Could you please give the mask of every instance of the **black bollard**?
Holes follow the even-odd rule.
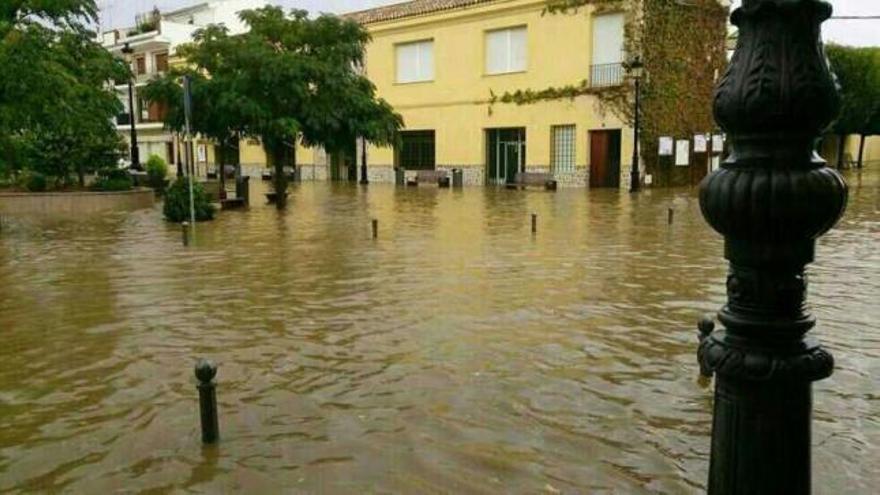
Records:
[[[719,79],[714,100],[714,117],[729,137],[730,151],[720,168],[704,179],[700,192],[700,207],[707,222],[725,237],[724,255],[730,263],[726,283],[728,302],[717,314],[722,327],[703,338],[697,354],[702,371],[716,375],[708,494],[775,494],[808,495],[811,491],[811,439],[812,383],[833,373],[834,359],[808,332],[817,322],[808,310],[805,266],[814,260],[816,239],[833,227],[845,210],[848,192],[843,178],[813,151],[816,139],[839,114],[840,99],[822,47],[820,25],[831,16],[831,5],[821,0],[747,0],[731,15],[739,33],[736,51],[724,75]]]
[[[378,220],[373,218],[372,223],[372,235],[373,239],[379,238],[378,237]]]
[[[182,239],[184,247],[189,245],[189,239],[190,235],[189,230],[189,222],[182,222],[181,226],[182,228]]]
[[[536,234],[537,232],[537,214],[532,212],[531,217],[531,230],[532,234]]]
[[[199,401],[201,422],[202,436],[203,443],[210,444],[217,442],[219,438],[219,426],[215,384],[213,380],[217,372],[217,366],[212,362],[201,358],[195,366],[195,375],[199,382],[197,386],[199,393]]]
[[[668,224],[671,225],[673,224],[674,218],[674,209],[671,207],[669,207],[668,210]]]

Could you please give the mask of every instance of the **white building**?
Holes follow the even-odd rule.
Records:
[[[176,137],[162,128],[163,109],[157,105],[148,105],[138,96],[138,89],[146,85],[150,79],[168,70],[169,60],[173,60],[180,45],[190,42],[195,31],[210,24],[224,24],[232,34],[244,32],[247,26],[237,16],[243,10],[263,7],[269,3],[264,0],[214,0],[198,3],[189,7],[167,12],[156,11],[136,15],[136,26],[103,32],[100,40],[103,46],[120,57],[124,57],[123,50],[127,46],[134,52],[129,54],[132,70],[135,77],[133,89],[134,112],[129,106],[128,81],[115,81],[115,87],[124,106],[124,113],[117,117],[117,130],[130,143],[130,119],[133,113],[136,129],[140,163],[145,163],[150,154],[155,154],[163,158],[169,165],[178,164],[181,148]]]

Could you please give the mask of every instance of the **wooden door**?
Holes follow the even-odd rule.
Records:
[[[591,188],[610,187],[619,187],[620,171],[620,130],[590,131],[590,173],[589,182]]]

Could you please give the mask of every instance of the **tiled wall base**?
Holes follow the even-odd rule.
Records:
[[[437,170],[446,170],[451,178],[453,168],[459,168],[463,170],[463,181],[465,186],[485,186],[485,167],[478,166],[438,165]],[[559,187],[589,187],[589,169],[585,167],[576,167],[572,172],[556,172],[555,177]],[[383,183],[394,183],[394,166],[387,164],[368,164],[368,177],[370,182]],[[323,165],[302,164],[301,169],[301,177],[303,181],[326,181],[330,179],[328,166]],[[242,164],[242,175],[259,178],[267,168],[261,164]],[[620,178],[620,189],[629,189],[631,166],[622,164]],[[527,172],[542,173],[549,173],[549,166],[536,165],[526,167]],[[406,171],[406,178],[415,177],[417,171]]]

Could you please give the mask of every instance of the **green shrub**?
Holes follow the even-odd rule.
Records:
[[[189,221],[190,217],[189,184],[187,178],[179,178],[169,187],[165,194],[163,212],[166,220],[173,222],[178,222]],[[196,221],[205,221],[213,219],[215,211],[214,205],[210,202],[209,198],[202,185],[198,183],[193,183],[193,191],[194,205]]]
[[[42,192],[47,190],[48,186],[48,181],[45,175],[33,171],[26,173],[20,175],[21,182],[26,190],[33,192]]]
[[[99,171],[99,175],[93,186],[94,190],[105,191],[124,191],[131,190],[133,186],[132,178],[127,170],[115,168],[110,168]]]
[[[146,170],[150,187],[160,191],[164,188],[166,178],[168,174],[168,168],[166,163],[162,158],[155,154],[151,154],[146,163]]]

